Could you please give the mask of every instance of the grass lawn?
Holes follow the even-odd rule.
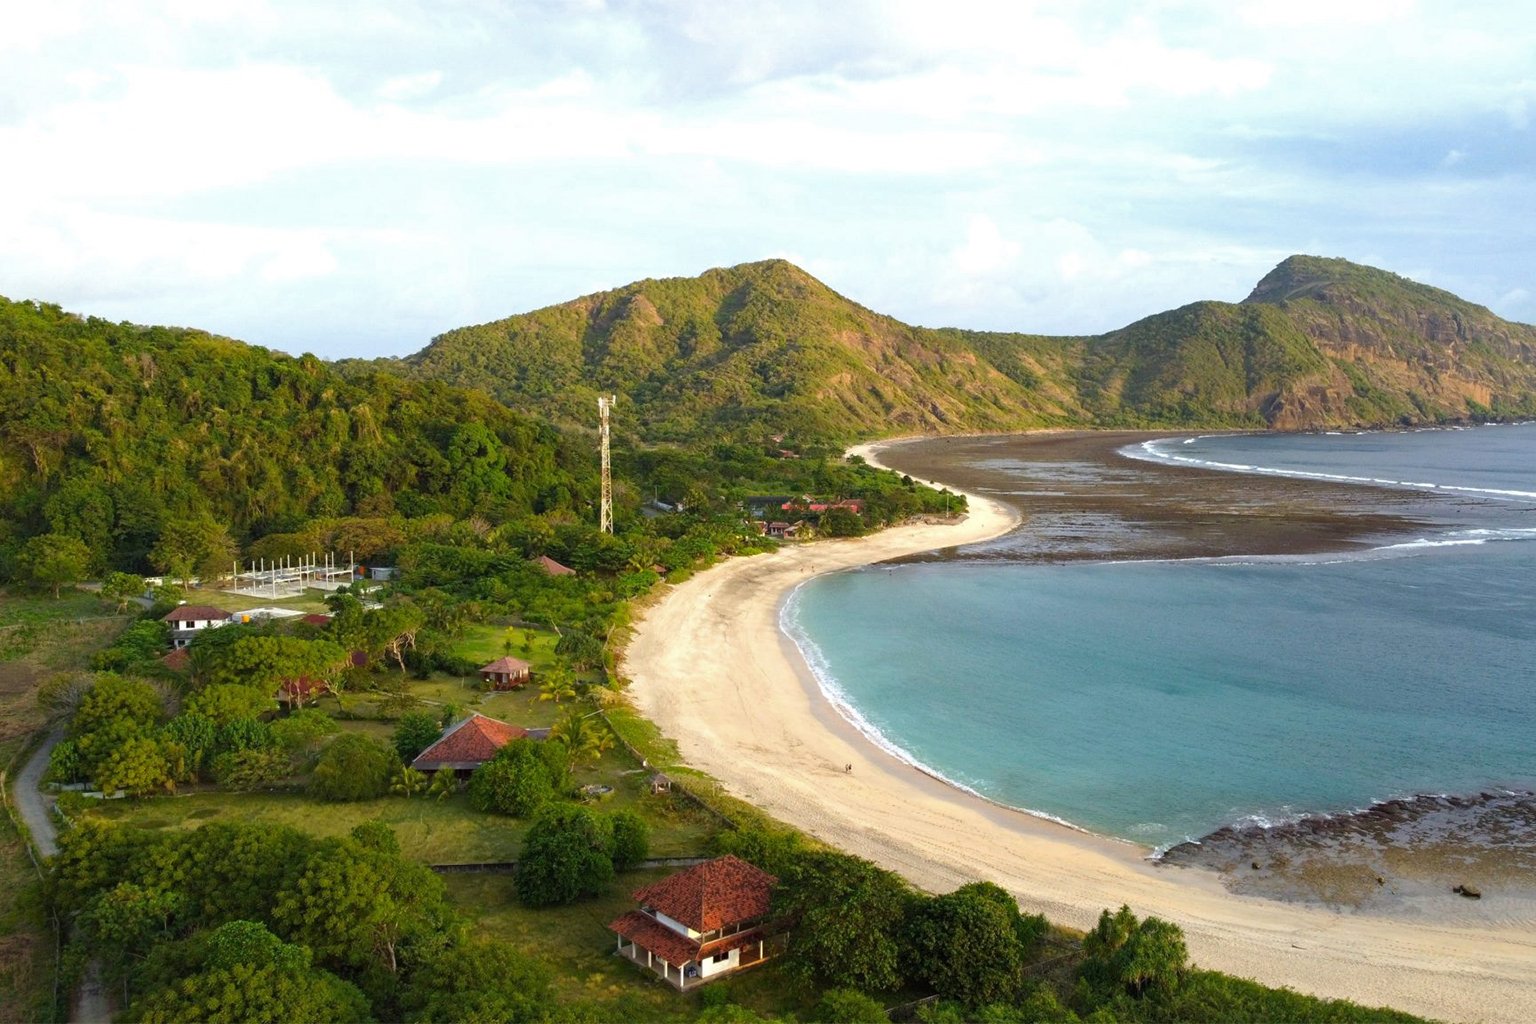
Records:
[[[468,627],[463,636],[454,646],[452,654],[484,665],[508,654],[531,664],[535,672],[549,669],[558,663],[553,650],[559,638],[552,632],[515,626],[501,626],[482,624]],[[508,639],[512,644],[510,651],[506,645]]]
[[[209,791],[189,795],[105,801],[88,812],[92,817],[120,821],[143,829],[191,829],[210,822],[262,821],[288,825],[316,836],[342,836],[361,823],[378,819],[393,827],[405,855],[426,863],[484,862],[514,860],[526,827],[521,821],[475,812],[462,794],[439,801],[434,799],[391,797],[355,803],[323,803],[300,793],[275,792],[235,793]]]
[[[37,689],[54,673],[87,670],[92,654],[106,646],[132,619],[128,616],[116,616],[97,596],[79,591],[65,591],[57,601],[50,596],[4,590],[0,592],[0,742],[25,738],[44,724],[44,717],[35,700]]]

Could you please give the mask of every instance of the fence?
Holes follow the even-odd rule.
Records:
[[[740,826],[733,818],[712,804],[701,794],[676,778],[669,775],[671,792],[681,794],[684,798],[709,814],[724,826],[733,830],[738,830]],[[651,765],[645,756],[627,740],[623,736],[609,719],[606,711],[600,710],[598,714],[609,731],[634,760],[644,768],[659,771],[656,767]]]

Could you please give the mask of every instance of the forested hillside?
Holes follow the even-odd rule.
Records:
[[[1292,429],[1436,422],[1536,414],[1536,328],[1507,322],[1448,293],[1346,261],[1297,256],[1282,262],[1243,303],[1202,302],[1155,315],[1101,336],[1071,338],[912,327],[854,304],[784,260],[747,264],[686,279],[649,280],[496,322],[447,332],[413,357],[387,364],[415,377],[485,388],[517,408],[532,408],[562,423],[590,423],[597,393],[619,394],[626,427],[650,442],[730,438],[752,442],[776,434],[832,443],[918,432],[1000,431],[1040,426],[1241,426]]]
[[[14,557],[19,539],[52,531],[79,538],[90,552],[93,569],[150,569],[152,550],[178,548],[193,562],[229,562],[235,547],[253,536],[293,530],[315,518],[398,513],[416,517],[437,513],[500,520],[547,510],[580,508],[595,494],[595,467],[589,455],[568,451],[558,432],[479,393],[436,382],[409,382],[378,372],[344,378],[313,356],[296,358],[195,331],[119,324],[69,315],[55,306],[0,299],[0,553]]]

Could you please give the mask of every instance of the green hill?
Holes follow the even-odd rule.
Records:
[[[499,321],[449,332],[397,366],[406,374],[486,389],[504,401],[564,423],[590,425],[598,393],[618,393],[627,426],[648,442],[719,438],[758,440],[773,433],[826,442],[921,432],[999,431],[1049,425],[1167,425],[1302,428],[1425,422],[1536,414],[1536,328],[1507,322],[1446,292],[1347,261],[1297,256],[1282,262],[1242,304],[1203,302],[1161,313],[1099,337],[1067,338],[913,327],[867,310],[782,260],[752,263],[687,278],[645,281]]]
[[[193,330],[119,324],[67,314],[56,306],[0,299],[0,576],[20,539],[61,527],[87,541],[98,567],[144,570],[151,546],[176,533],[214,534],[235,545],[252,536],[290,530],[315,517],[449,514],[459,519],[474,513],[494,521],[545,509],[575,506],[595,491],[594,468],[587,453],[567,453],[558,432],[479,393],[436,382],[412,382],[378,372],[344,376],[311,355],[295,358]]]

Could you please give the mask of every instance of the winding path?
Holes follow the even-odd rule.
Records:
[[[41,783],[53,748],[62,738],[62,729],[54,726],[34,751],[15,778],[12,793],[17,811],[28,831],[37,854],[45,859],[58,853],[57,831],[52,812],[52,799],[43,793]],[[112,1020],[112,1009],[103,987],[99,961],[93,960],[85,966],[71,1002],[69,1021],[73,1024],[106,1024]]]

